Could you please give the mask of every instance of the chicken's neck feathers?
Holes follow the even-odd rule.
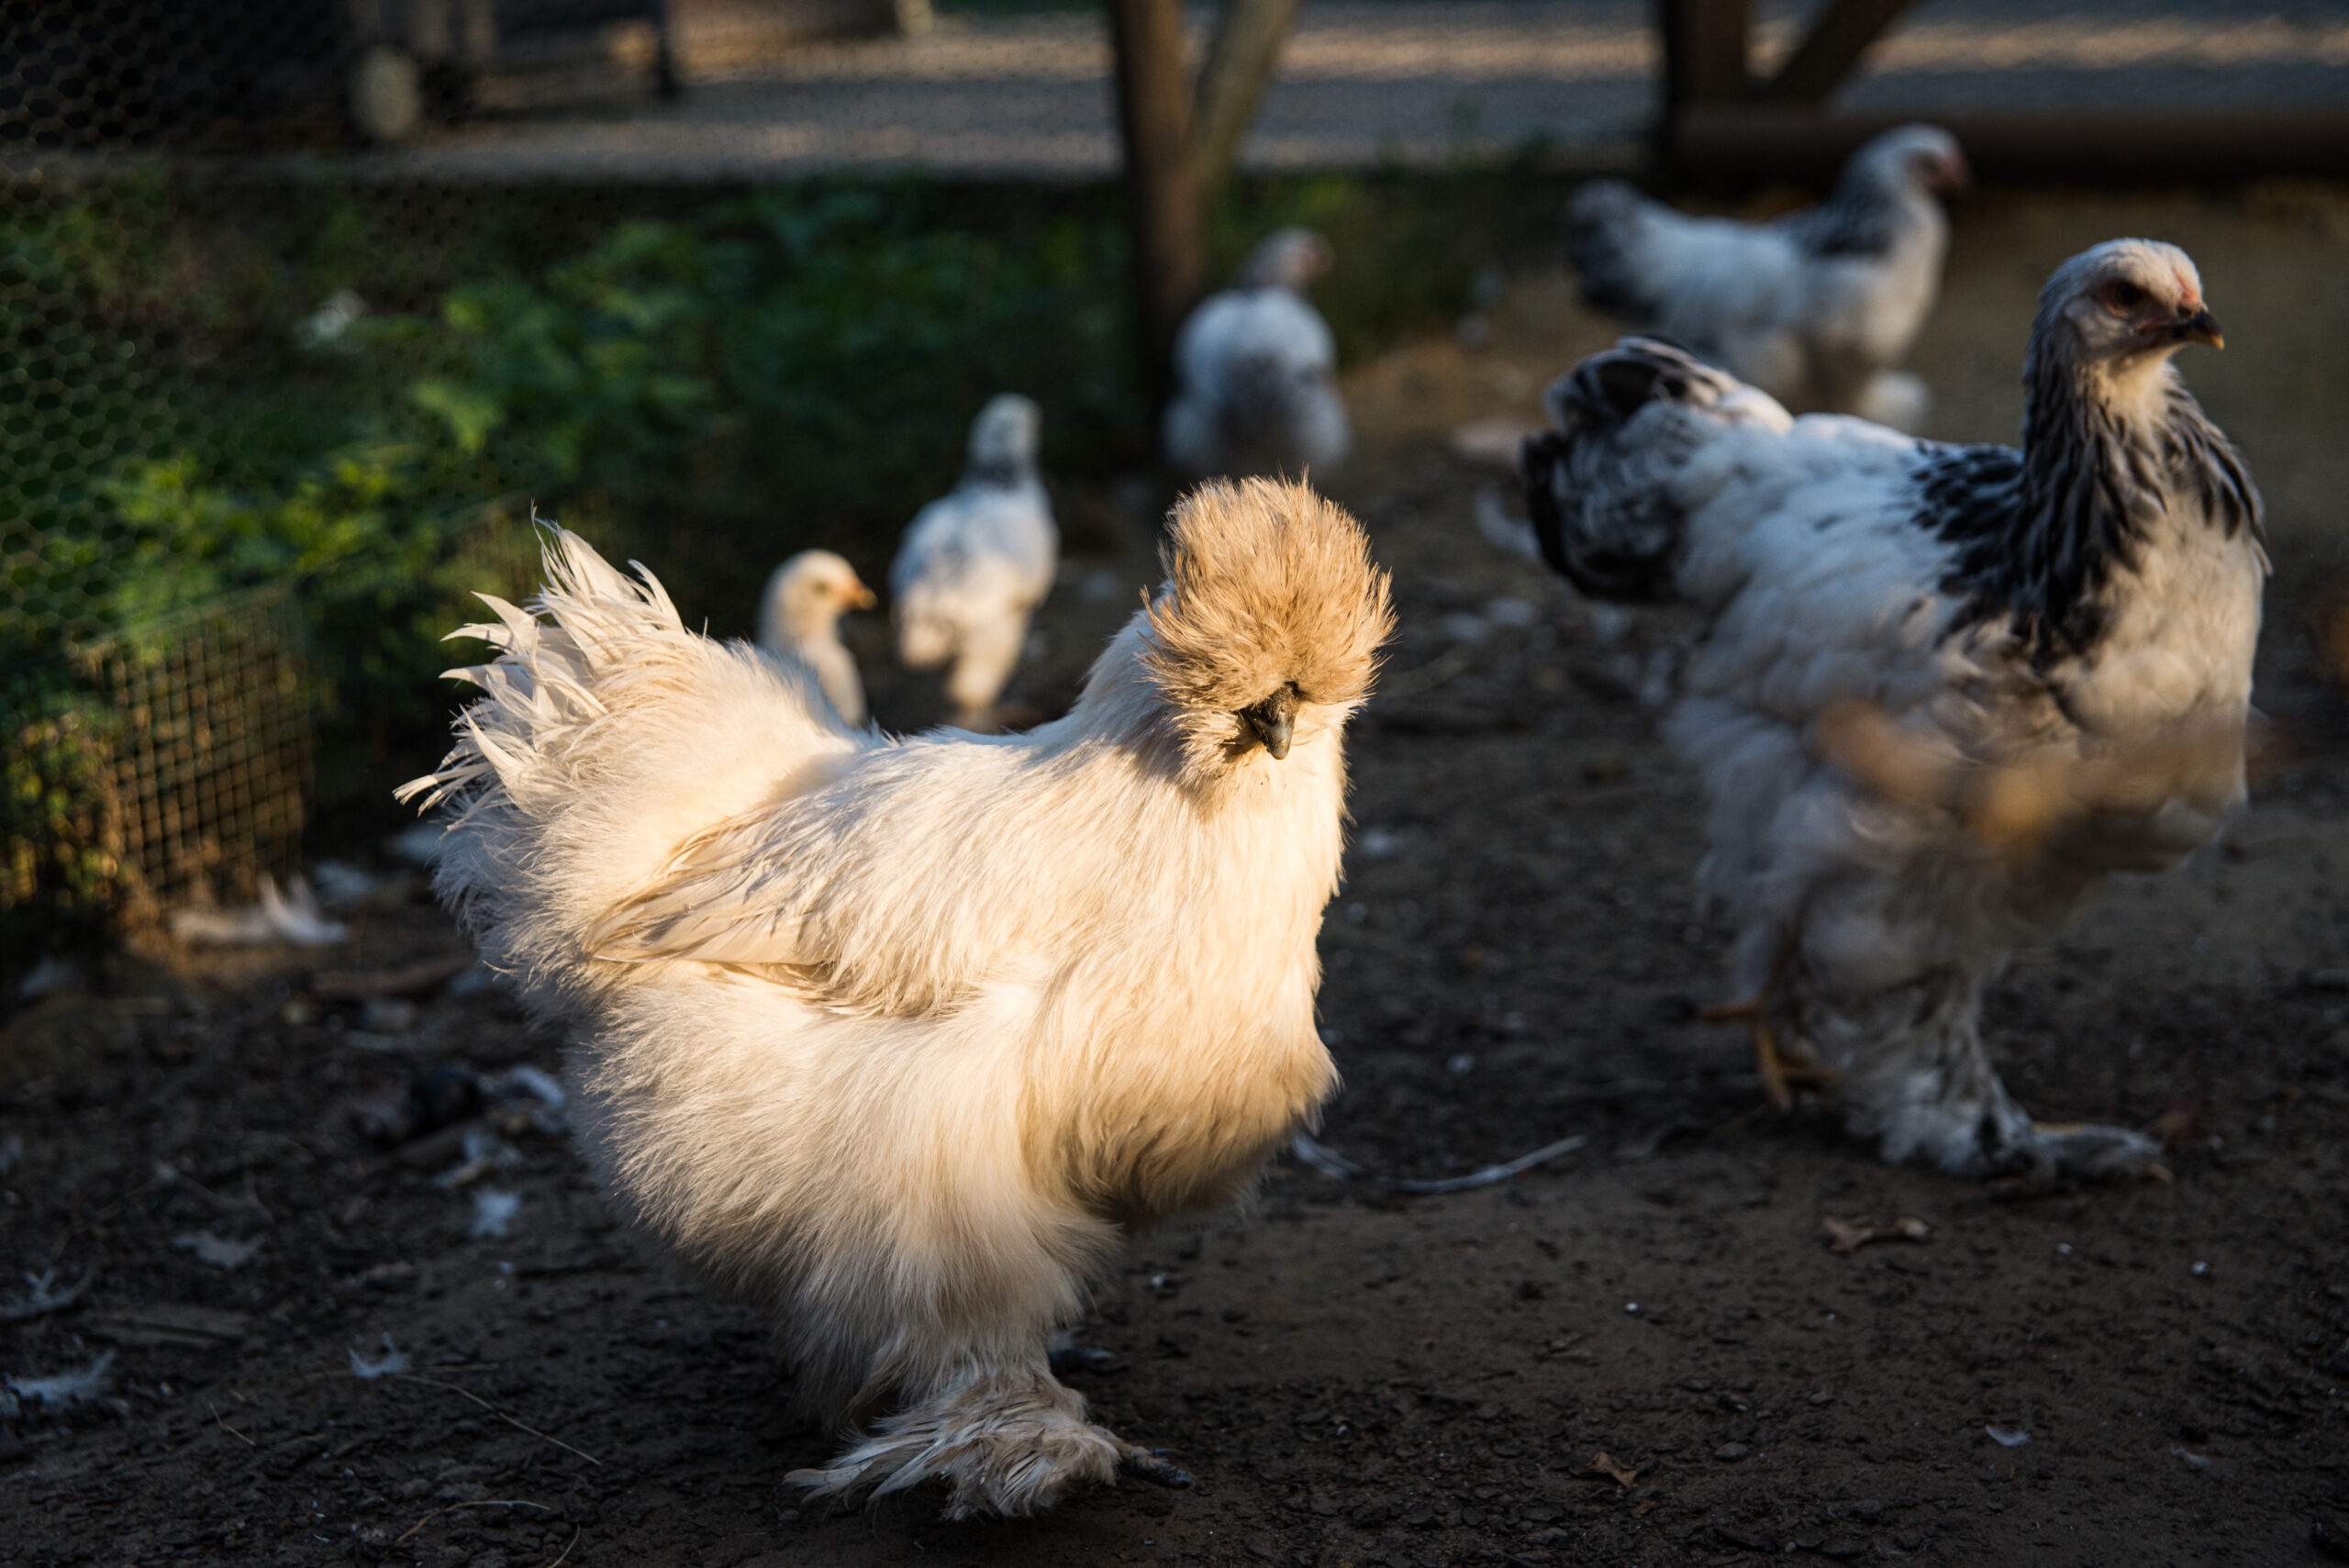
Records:
[[[2050,349],[2043,330],[2036,335],[2027,372],[2022,449],[1990,446],[1930,448],[1920,475],[1925,524],[1954,548],[1946,589],[1965,600],[1970,624],[2007,620],[2037,665],[2090,652],[2109,622],[2108,586],[2115,576],[2132,573],[2165,531],[2201,526],[2260,539],[2260,498],[2227,438],[2210,422],[2165,357],[2122,367],[2076,364]]]
[[[1040,485],[1037,469],[1032,461],[1005,458],[973,462],[967,464],[958,484],[958,489],[970,490],[1019,491]]]
[[[1888,178],[1880,171],[1855,166],[1847,168],[1826,201],[1779,220],[1780,228],[1808,257],[1819,260],[1848,258],[1880,259],[1889,256],[1905,239],[1932,231],[1939,224],[1939,209],[1932,197],[1904,182]]]

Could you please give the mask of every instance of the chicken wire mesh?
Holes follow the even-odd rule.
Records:
[[[252,895],[259,873],[289,870],[303,828],[311,762],[305,654],[306,629],[288,587],[275,586],[233,595],[78,648],[67,658],[9,673],[0,692],[0,722],[6,724],[6,789],[0,821],[0,906],[59,917],[115,910],[150,918],[166,900]]]

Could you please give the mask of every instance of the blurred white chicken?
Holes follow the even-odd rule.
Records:
[[[1051,1376],[1046,1349],[1138,1228],[1230,1202],[1331,1090],[1336,1073],[1315,1029],[1316,931],[1341,868],[1344,720],[1364,699],[1392,615],[1360,526],[1302,487],[1260,483],[1202,488],[1171,517],[1163,586],[1099,658],[1073,712],[1022,736],[978,738],[950,729],[896,741],[841,726],[795,668],[688,633],[657,582],[623,579],[575,535],[558,535],[535,616],[490,599],[501,624],[466,629],[500,648],[439,773],[406,785],[454,817],[437,886],[531,1004],[584,1026],[572,1062],[587,1146],[642,1222],[776,1318],[805,1402],[851,1429],[848,1451],[792,1480],[835,1497],[947,1482],[949,1516],[1027,1513],[1122,1470],[1180,1482],[1161,1460],[1085,1420],[1084,1400]]]
[[[1556,431],[1526,443],[1527,494],[1544,553],[1560,571],[1598,597],[1679,599],[1705,612],[1706,628],[1685,665],[1668,736],[1702,773],[1713,800],[1703,881],[1739,927],[1735,970],[1752,1002],[1722,1013],[1752,1019],[1765,1084],[1785,1105],[1788,1077],[1837,1078],[1849,1128],[1893,1160],[1920,1158],[1958,1173],[2124,1172],[2153,1167],[2155,1143],[2118,1127],[2034,1125],[1999,1083],[1978,1038],[1979,993],[2020,941],[2060,929],[2110,872],[2163,870],[2207,840],[2243,795],[2243,745],[2266,566],[2257,491],[2169,362],[2182,343],[2221,343],[2191,260],[2174,246],[2124,239],[2065,261],[2044,287],[2028,352],[2022,449],[1926,444],[1840,416],[1791,418],[1777,403],[1670,346],[1634,338],[1585,361],[1549,392]]]
[[[1590,303],[1633,325],[1654,329],[1780,400],[1808,408],[1853,413],[1905,429],[1920,428],[1931,401],[1922,381],[1890,369],[1903,358],[1938,297],[1948,225],[1934,195],[1970,178],[1954,138],[1936,128],[1916,124],[1882,133],[1852,155],[1826,203],[1763,224],[1688,217],[1644,198],[1620,181],[1598,181],[1580,187],[1569,206],[1568,251]]]
[[[1285,228],[1266,237],[1245,263],[1233,288],[1208,297],[1185,321],[1174,344],[1177,395],[1163,417],[1163,441],[1167,461],[1189,476],[1273,473],[1325,477],[1343,462],[1352,446],[1347,410],[1334,384],[1336,349],[1328,326],[1302,295],[1308,283],[1329,271],[1333,256],[1324,239],[1306,229]]]
[[[952,661],[945,686],[959,726],[982,732],[996,728],[996,702],[1025,650],[1030,617],[1050,592],[1058,567],[1058,534],[1036,464],[1041,414],[1034,402],[1015,394],[992,398],[972,425],[966,470],[953,492],[926,506],[910,523],[891,568],[890,582],[900,658],[912,669],[928,669]]]
[[[874,607],[876,598],[845,559],[829,550],[813,550],[794,554],[772,573],[763,598],[757,635],[758,646],[771,654],[797,657],[816,673],[820,689],[842,720],[852,727],[863,724],[867,706],[853,654],[839,640],[838,623],[845,612]]]

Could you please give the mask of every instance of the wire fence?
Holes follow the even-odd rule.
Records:
[[[290,584],[237,594],[87,646],[68,658],[11,672],[0,698],[8,743],[6,799],[0,806],[0,907],[54,919],[97,910],[150,918],[169,901],[251,897],[259,873],[291,870],[298,849],[311,779],[312,740],[306,627]]]

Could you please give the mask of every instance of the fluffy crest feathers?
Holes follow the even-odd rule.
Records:
[[[1364,530],[1348,514],[1302,484],[1255,479],[1204,484],[1176,506],[1161,555],[1167,582],[1147,607],[1147,645],[1141,658],[1152,682],[1173,707],[1189,747],[1222,753],[1241,740],[1238,712],[1290,684],[1302,704],[1350,710],[1368,695],[1380,647],[1395,629],[1387,573],[1373,564]]]

